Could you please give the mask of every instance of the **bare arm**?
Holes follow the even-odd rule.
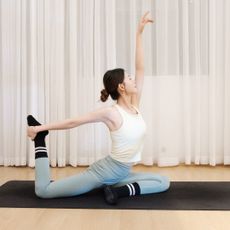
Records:
[[[134,95],[132,99],[132,104],[134,104],[138,107],[139,104],[142,91],[144,79],[144,58],[142,40],[142,33],[146,24],[148,23],[152,23],[154,21],[148,17],[149,12],[146,12],[142,18],[141,19],[138,26],[136,34],[136,44],[135,63],[135,78],[137,90],[137,95]]]
[[[37,126],[35,126],[38,133],[39,132],[47,130],[60,130],[71,129],[87,123],[98,122],[102,122],[103,120],[103,111],[99,110],[101,111],[96,111],[83,115],[73,118],[66,119],[61,121],[56,121],[58,122],[43,125]]]
[[[135,69],[136,73],[135,75],[136,77],[137,73],[144,73],[144,58],[143,51],[142,38],[142,34],[138,31],[137,30],[136,37],[136,46],[135,63]]]
[[[27,135],[32,139],[34,139],[36,137],[37,133],[42,131],[49,130],[62,130],[71,129],[87,123],[102,122],[106,123],[109,118],[109,112],[110,112],[109,108],[101,108],[94,111],[88,113],[84,115],[79,116],[74,118],[71,118],[56,122],[48,124],[46,124],[38,126],[29,126],[27,130]]]

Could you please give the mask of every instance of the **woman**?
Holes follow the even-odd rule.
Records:
[[[96,188],[103,187],[106,202],[110,204],[116,204],[120,197],[130,196],[142,194],[156,193],[166,191],[169,187],[169,181],[166,177],[150,173],[137,173],[131,172],[132,165],[140,161],[146,127],[144,121],[138,108],[140,101],[144,77],[144,70],[142,40],[142,33],[146,24],[154,22],[148,16],[148,12],[141,18],[136,35],[136,71],[134,79],[122,69],[116,69],[107,71],[104,76],[103,81],[105,89],[101,90],[101,99],[104,103],[110,94],[113,100],[118,100],[115,105],[105,108],[101,108],[82,116],[71,119],[67,119],[60,122],[42,125],[38,122],[30,115],[27,117],[28,125],[28,135],[35,143],[35,191],[36,195],[42,198],[49,198],[75,196],[88,192]],[[69,177],[52,182],[50,180],[49,162],[45,142],[45,138],[49,130],[71,129],[87,123],[93,122],[104,122],[110,131],[112,142],[112,151],[108,156],[94,163],[83,172]]]

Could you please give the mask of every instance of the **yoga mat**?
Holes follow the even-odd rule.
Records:
[[[105,203],[102,190],[98,189],[82,195],[73,197],[49,199],[42,199],[37,197],[34,192],[34,181],[10,181],[0,186],[0,207],[31,208],[61,208],[74,209],[78,208],[83,209],[132,209],[155,210],[230,210],[230,182],[172,182],[169,190],[165,192],[156,194],[152,194],[130,197],[121,198],[118,204],[114,206],[109,205]]]

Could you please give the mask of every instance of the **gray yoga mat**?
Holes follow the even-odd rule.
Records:
[[[83,195],[67,198],[41,199],[37,197],[34,192],[34,181],[9,181],[0,187],[0,207],[31,208],[61,208],[74,209],[78,208],[83,209],[131,209],[154,210],[230,210],[230,182],[172,182],[169,190],[162,193],[137,196],[133,197],[121,198],[117,205],[113,206],[106,204],[103,197],[103,193],[101,189],[95,190]]]

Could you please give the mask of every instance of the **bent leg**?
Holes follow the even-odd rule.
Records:
[[[95,188],[102,186],[102,183],[88,170],[85,171],[79,174],[75,175],[53,182],[50,181],[50,172],[49,161],[46,147],[45,138],[48,134],[48,131],[42,131],[44,132],[39,132],[36,136],[34,140],[35,148],[35,191],[36,195],[42,198],[48,198],[65,197],[79,195],[87,192]],[[33,116],[29,115],[27,118],[28,126],[37,126],[41,125]]]

